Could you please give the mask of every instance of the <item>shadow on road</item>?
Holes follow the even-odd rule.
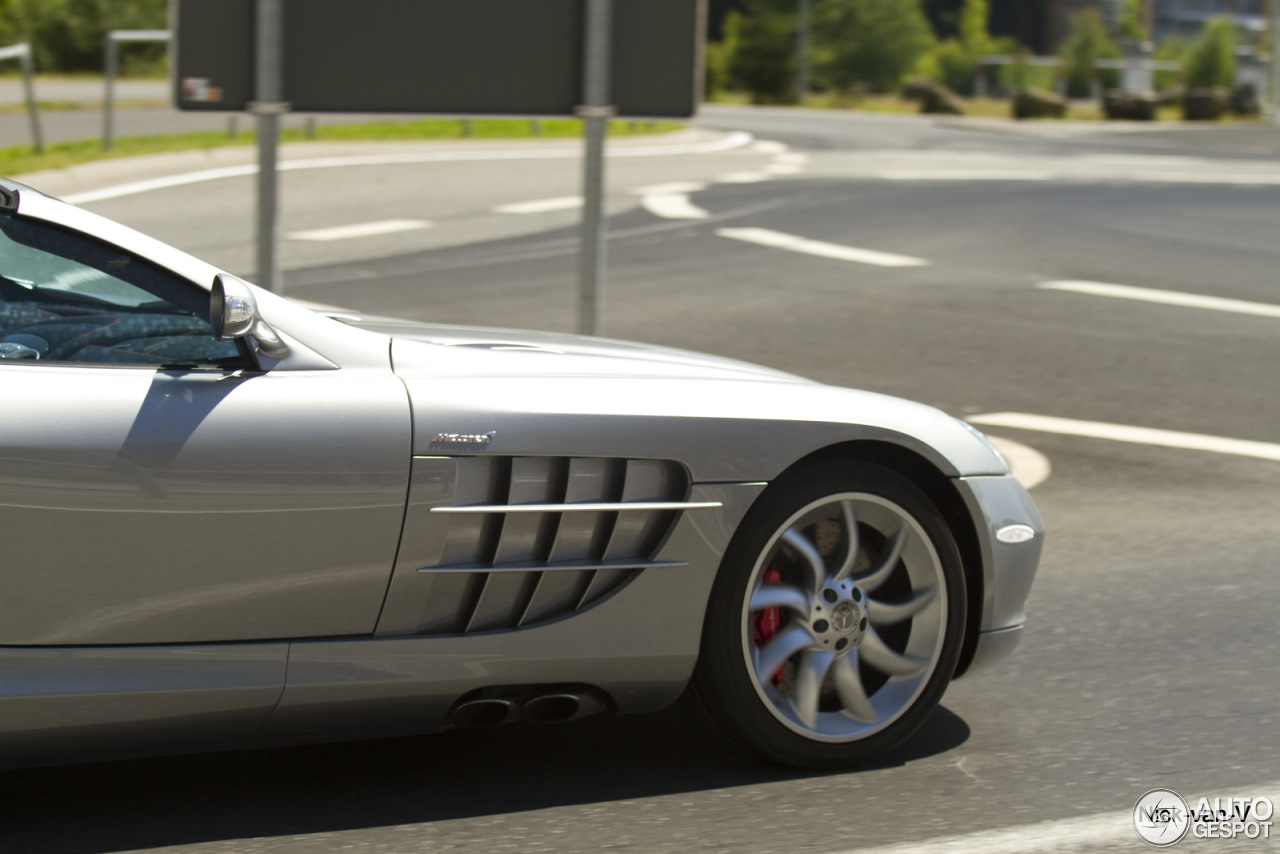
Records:
[[[818,774],[763,764],[716,740],[675,708],[656,715],[619,718],[605,716],[564,725],[512,725],[498,729],[466,730],[424,737],[44,769],[0,773],[0,851],[86,854],[259,837],[275,837],[446,820],[743,786],[811,777]],[[896,766],[953,749],[968,740],[970,729],[960,718],[940,707],[915,737],[875,767]]]

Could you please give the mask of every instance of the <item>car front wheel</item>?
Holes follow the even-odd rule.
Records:
[[[958,548],[941,514],[923,492],[894,471],[868,463],[845,462],[798,470],[773,484],[745,519],[726,554],[709,603],[699,661],[685,699],[692,711],[738,744],[772,761],[812,768],[843,767],[865,761],[896,747],[922,725],[939,701],[955,669],[963,634],[965,588]]]

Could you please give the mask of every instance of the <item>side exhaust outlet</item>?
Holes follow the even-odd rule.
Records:
[[[527,721],[537,723],[560,722],[570,721],[609,710],[607,700],[597,691],[587,690],[585,691],[562,691],[540,695],[528,700],[522,708],[522,716]]]

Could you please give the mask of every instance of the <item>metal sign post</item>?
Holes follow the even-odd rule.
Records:
[[[172,0],[175,54],[174,101],[181,110],[250,111],[259,118],[259,173],[258,283],[277,292],[282,288],[277,255],[276,166],[280,114],[296,110],[302,113],[423,113],[457,116],[577,116],[584,120],[585,149],[583,241],[578,329],[591,334],[600,330],[603,316],[604,242],[604,147],[609,117],[686,118],[696,111],[702,88],[706,0],[377,0],[361,10],[359,27],[351,26],[351,0]]]
[[[799,0],[797,12],[796,80],[796,96],[798,105],[803,106],[805,101],[809,84],[809,63],[810,19],[811,15],[810,0]]]
[[[585,12],[585,42],[583,88],[583,103],[575,112],[583,118],[585,152],[584,175],[584,200],[580,257],[578,319],[577,329],[580,334],[601,335],[604,309],[603,291],[606,266],[604,199],[604,151],[608,121],[617,111],[611,103],[610,68],[611,64],[612,0],[587,0]]]
[[[290,108],[283,100],[283,0],[257,0],[257,39],[255,51],[256,84],[255,88],[256,100],[249,104],[249,111],[257,117],[258,166],[257,249],[257,284],[275,293],[281,293],[283,288],[278,252],[278,153],[280,116]]]
[[[1272,124],[1280,127],[1280,0],[1271,0],[1270,37],[1271,41],[1270,48],[1271,71],[1272,77],[1271,84]]]
[[[38,154],[43,152],[43,141],[33,80],[34,76],[34,67],[31,48],[27,42],[0,48],[0,60],[19,59],[30,126],[34,150]]]
[[[129,42],[169,42],[171,35],[168,30],[113,30],[108,32],[105,44],[105,83],[103,116],[104,122],[102,142],[103,150],[108,151],[112,149],[114,141],[114,98],[115,85],[119,70],[119,44]]]

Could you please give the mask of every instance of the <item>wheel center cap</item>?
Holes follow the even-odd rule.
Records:
[[[862,616],[859,608],[853,601],[843,600],[833,607],[830,618],[830,624],[833,631],[838,635],[847,637],[852,634],[858,629]]]

